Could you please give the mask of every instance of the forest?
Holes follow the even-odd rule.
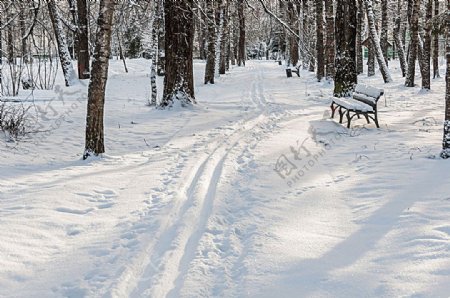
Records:
[[[449,166],[450,150],[450,0],[0,0],[0,226],[0,297],[438,297],[448,295],[450,282]]]

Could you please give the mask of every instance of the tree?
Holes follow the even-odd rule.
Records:
[[[214,0],[206,0],[207,9],[206,12],[207,36],[207,46],[206,57],[205,76],[204,83],[206,84],[211,83],[209,84],[214,84],[215,73],[216,51],[216,38],[217,40],[216,32],[215,9],[214,5],[215,5]]]
[[[439,56],[439,31],[435,29],[433,31],[433,50],[432,54],[433,66],[433,79],[438,78],[440,77],[439,68],[439,64],[438,60]],[[435,17],[439,15],[439,0],[434,0],[434,15]]]
[[[431,18],[432,20],[433,6],[433,0],[427,0],[426,10],[425,29],[423,49],[422,58],[421,56],[422,62],[422,89],[430,90],[431,86],[431,67],[430,62],[431,56],[432,34],[431,36],[432,25]]]
[[[325,63],[324,38],[323,27],[324,9],[323,0],[315,0],[316,10],[316,47],[317,67],[317,71],[316,76],[318,81],[321,81],[325,74]]]
[[[365,18],[363,0],[358,0],[358,4],[357,23],[357,70],[358,74],[362,74],[364,70],[363,61],[363,50],[362,46],[363,40],[363,34],[364,22]]]
[[[447,1],[446,24],[447,29],[446,36],[446,62],[447,60],[446,78],[445,113],[444,125],[443,144],[443,149],[441,153],[442,158],[446,159],[450,157],[450,29],[449,31],[450,25],[450,1],[448,0]]]
[[[70,55],[68,48],[66,37],[64,33],[61,18],[57,8],[54,0],[47,0],[48,11],[53,27],[57,43],[59,56],[65,80],[66,86],[70,86],[74,84],[76,77],[73,67]]]
[[[401,36],[401,16],[402,0],[398,0],[397,3],[397,8],[395,20],[394,33],[394,39],[397,50],[403,77],[405,77],[406,73],[406,58],[405,54],[404,45]]]
[[[375,18],[373,8],[373,4],[372,0],[365,0],[366,9],[369,28],[369,34],[372,46],[373,46],[379,67],[385,83],[393,82],[392,80],[389,69],[388,69],[385,58],[383,54],[383,51],[381,47],[380,42],[376,28],[375,22]]]
[[[239,28],[239,32],[238,53],[238,57],[237,62],[238,66],[245,66],[246,56],[245,46],[246,34],[246,26],[244,10],[244,0],[238,0],[237,2],[238,8]]]
[[[357,83],[356,56],[356,37],[357,13],[355,9],[356,5],[356,0],[337,0],[336,21],[335,33],[336,37],[336,58],[335,62],[336,68],[335,80],[334,95],[338,97],[342,97],[349,96]]]
[[[88,9],[87,5],[86,0],[77,0],[77,32],[78,44],[77,48],[78,66],[78,75],[79,79],[90,79],[90,64],[89,41],[89,30],[88,13]]]
[[[193,76],[193,44],[195,31],[193,7],[194,7],[194,0],[187,0],[183,1],[175,0],[165,0],[164,6],[165,16],[165,26],[166,34],[165,39],[166,73],[164,81],[164,91],[162,101],[160,105],[161,108],[172,107],[175,103],[184,107],[195,103]]]
[[[408,67],[406,79],[405,84],[406,87],[414,87],[415,83],[414,84],[415,78],[415,69],[416,61],[418,54],[419,32],[418,33],[419,27],[419,18],[420,4],[420,0],[408,0],[411,6],[410,26],[410,36],[411,34],[409,50]]]
[[[115,0],[101,0],[99,6],[99,13],[97,21],[98,30],[96,36],[94,58],[92,66],[92,71],[91,78],[88,90],[88,99],[86,125],[85,144],[83,159],[87,159],[91,156],[97,156],[105,152],[104,139],[104,114],[105,92],[108,75],[109,61],[111,50],[112,23],[115,7]]]
[[[380,44],[383,54],[386,65],[388,65],[388,46],[389,48],[388,39],[388,35],[389,31],[388,28],[389,24],[388,19],[388,0],[381,0],[381,14],[382,18],[381,25]]]

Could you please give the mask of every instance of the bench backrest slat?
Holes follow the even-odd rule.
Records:
[[[353,99],[360,101],[369,105],[375,108],[376,108],[377,102],[380,97],[384,94],[384,90],[363,84],[357,84],[355,90],[353,94]]]

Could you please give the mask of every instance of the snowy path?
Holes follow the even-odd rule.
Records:
[[[442,106],[439,89],[430,95],[393,85],[385,86],[387,107],[380,103],[381,130],[368,125],[350,131],[326,118],[331,87],[325,83],[316,83],[311,74],[303,73],[301,78],[285,79],[284,69],[272,62],[250,62],[248,67],[235,69],[212,86],[197,85],[199,106],[189,111],[149,111],[139,98],[148,79],[143,75],[147,66],[130,60],[130,75],[114,75],[120,64],[113,65],[108,100],[107,132],[110,156],[87,163],[73,160],[80,152],[78,133],[82,136],[84,109],[77,110],[72,121],[62,126],[52,137],[66,148],[55,148],[55,156],[64,155],[62,159],[46,156],[51,143],[38,144],[31,153],[0,159],[7,169],[0,174],[0,222],[4,228],[0,232],[0,296],[13,297],[347,297],[447,296],[450,290],[450,225],[448,221],[450,193],[448,164],[431,158],[439,142],[441,126],[437,122]],[[283,179],[273,168],[282,155],[296,168]],[[124,94],[124,85],[135,81],[136,87]],[[361,78],[371,84],[381,86],[381,80]],[[203,64],[196,63],[197,74],[201,77]]]

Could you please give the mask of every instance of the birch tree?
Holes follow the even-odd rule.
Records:
[[[326,27],[326,45],[325,49],[326,55],[326,76],[327,80],[333,79],[335,74],[335,36],[334,32],[335,28],[334,7],[333,0],[325,0]]]
[[[207,41],[207,46],[206,59],[205,74],[204,83],[206,84],[211,83],[209,84],[214,84],[215,75],[216,49],[216,40],[217,38],[216,33],[215,10],[215,0],[206,0],[206,9]]]
[[[432,20],[433,6],[433,0],[427,0],[426,5],[425,29],[423,49],[422,58],[421,56],[422,62],[422,89],[430,90],[431,86],[431,67],[430,63],[431,59],[431,49],[432,37],[431,33],[432,27],[431,18]]]
[[[370,39],[374,48],[375,53],[380,70],[383,77],[384,82],[387,83],[392,82],[391,74],[387,66],[385,58],[381,47],[380,42],[376,28],[375,22],[375,18],[373,8],[373,4],[372,0],[365,0],[366,9],[369,28],[369,33]]]
[[[446,159],[450,157],[450,28],[450,1],[447,0],[446,25],[447,30],[446,31],[446,60],[447,64],[446,75],[446,83],[445,106],[444,131],[443,138],[443,149],[441,153],[442,158]]]
[[[402,76],[405,77],[406,73],[406,57],[405,53],[404,46],[401,36],[401,16],[402,0],[397,0],[397,7],[395,20],[394,33],[394,39],[400,63],[401,70],[402,72]]]
[[[67,41],[63,28],[61,17],[56,6],[55,0],[47,0],[48,11],[53,27],[57,43],[59,56],[65,80],[66,86],[70,86],[74,84],[76,79],[76,75],[73,67],[72,62],[68,48]]]
[[[104,137],[104,115],[105,93],[108,75],[109,60],[111,49],[112,22],[116,3],[115,0],[100,0],[99,7],[99,13],[97,21],[98,30],[96,36],[94,58],[92,68],[91,78],[88,90],[88,99],[86,125],[85,144],[83,159],[86,159],[92,156],[97,156],[105,152]]]

